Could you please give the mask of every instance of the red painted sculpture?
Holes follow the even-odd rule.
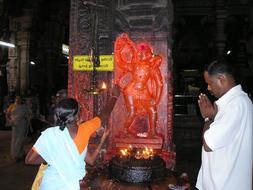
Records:
[[[150,46],[146,43],[139,43],[135,44],[129,37],[127,34],[122,34],[116,39],[114,52],[115,54],[115,60],[117,68],[119,68],[121,74],[116,79],[116,83],[121,87],[124,97],[126,106],[128,113],[124,127],[125,132],[133,133],[129,128],[134,121],[136,117],[148,116],[148,124],[147,136],[152,137],[156,136],[157,114],[157,106],[159,102],[162,93],[163,85],[163,81],[159,66],[160,66],[162,60],[159,55],[154,55]]]

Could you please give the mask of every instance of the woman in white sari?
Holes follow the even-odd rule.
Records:
[[[44,163],[48,164],[48,168],[46,169],[39,189],[44,190],[79,190],[80,188],[79,182],[85,175],[85,162],[93,164],[108,133],[104,134],[96,151],[91,156],[87,151],[87,147],[89,138],[101,125],[101,123],[106,123],[119,95],[119,90],[117,87],[113,89],[113,94],[99,115],[90,120],[78,125],[77,126],[78,118],[78,103],[72,98],[63,99],[58,104],[55,111],[56,121],[57,126],[45,130],[36,142],[33,147],[29,152],[26,158],[26,164],[39,164]]]

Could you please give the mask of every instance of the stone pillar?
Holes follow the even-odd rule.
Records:
[[[11,42],[12,42],[17,46],[13,49],[9,49],[9,61],[7,65],[8,90],[11,91],[15,90],[16,92],[21,94],[21,96],[25,94],[27,89],[29,86],[29,44],[30,34],[29,30],[31,25],[31,19],[30,12],[26,10],[24,16],[18,17],[10,17],[10,22]]]
[[[17,61],[19,61],[19,78],[20,76],[18,83],[19,81],[19,91],[21,95],[23,95],[25,94],[27,89],[29,86],[29,32],[24,32],[22,31],[17,33],[17,45],[19,49],[19,58],[21,58]]]
[[[224,5],[224,0],[217,0],[216,3],[216,7],[215,11],[216,17],[216,41],[217,55],[223,57],[224,55],[224,51],[226,43],[226,37],[224,29],[225,27],[225,21],[227,16],[227,12]]]
[[[18,73],[18,71],[17,73],[19,67],[18,66],[18,48],[16,47],[14,48],[9,48],[8,57],[9,62],[8,60],[6,67],[7,74],[7,78],[8,92],[13,92],[17,90],[18,86],[17,82],[19,78]],[[10,39],[11,39],[11,43],[12,43],[16,42],[14,33],[12,33]]]

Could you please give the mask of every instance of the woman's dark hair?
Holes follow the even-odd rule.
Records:
[[[55,109],[56,123],[56,125],[60,126],[60,130],[64,130],[67,124],[72,123],[75,119],[75,115],[77,114],[78,110],[78,103],[75,99],[71,98],[65,98],[67,99],[62,99],[57,105]]]

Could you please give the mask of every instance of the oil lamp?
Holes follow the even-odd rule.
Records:
[[[135,156],[136,159],[141,159],[142,157],[142,156],[138,150]]]
[[[97,68],[100,67],[100,58],[99,60],[100,54],[99,47],[99,43],[98,26],[99,22],[98,13],[97,15],[98,8],[103,8],[101,9],[107,8],[103,6],[99,6],[95,3],[94,3],[87,1],[83,1],[84,4],[87,8],[91,15],[90,19],[91,31],[91,45],[89,53],[90,61],[92,64],[92,69],[93,67],[92,74],[92,78],[91,87],[87,89],[84,89],[84,91],[92,95],[98,95],[102,92],[107,88],[105,83],[103,82],[101,87],[98,87],[98,82],[97,77],[98,75]]]
[[[125,157],[132,157],[136,159],[152,159],[154,156],[154,152],[152,148],[144,147],[146,148],[137,150],[136,148],[132,148],[132,144],[131,146],[130,144],[128,148],[125,148],[120,150],[120,155],[122,158]]]
[[[120,151],[121,153],[121,157],[127,157],[128,155],[128,153],[126,149],[122,149]]]
[[[102,82],[102,84],[100,88],[96,87],[96,85],[94,85],[90,88],[88,89],[84,89],[84,91],[92,95],[97,95],[101,93],[102,92],[107,89],[107,87],[105,83],[106,82]]]

